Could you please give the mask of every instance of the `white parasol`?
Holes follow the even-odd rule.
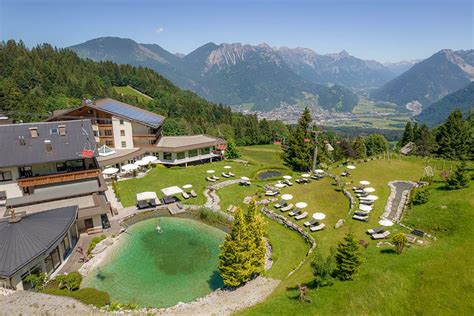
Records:
[[[324,170],[320,169],[315,169],[314,172],[317,173],[324,173]]]
[[[362,199],[374,201],[378,199],[378,196],[373,195],[369,195],[367,196],[362,198]]]
[[[120,170],[118,168],[110,167],[111,168],[107,168],[102,171],[103,174],[106,175],[111,175],[116,173]]]
[[[127,164],[123,166],[120,168],[124,171],[130,171],[138,169],[138,166],[134,164]]]
[[[288,175],[284,175],[283,177],[285,180],[289,180],[292,179],[292,176]]]
[[[361,185],[370,185],[370,182],[365,180],[363,180],[359,182]]]
[[[206,172],[210,174],[216,173],[215,172],[215,170],[207,170]]]
[[[372,211],[373,208],[371,206],[364,204],[360,204],[359,207],[360,210],[363,211],[368,212]]]
[[[306,208],[308,206],[306,202],[299,202],[295,204],[296,208],[301,209]]]
[[[243,176],[242,178],[241,176],[241,180],[245,181],[249,181],[250,179],[247,177]]]
[[[158,160],[158,158],[154,156],[149,155],[151,156],[146,156],[141,159],[142,161],[146,161],[148,163],[152,163]]]
[[[348,164],[347,169],[350,169],[353,170],[357,168],[353,165],[349,165]]]
[[[223,167],[225,168],[223,169],[231,169],[232,167],[227,165]]]
[[[369,188],[365,188],[364,191],[368,193],[372,193],[375,192],[375,188],[371,187],[367,187]]]
[[[293,195],[289,194],[283,194],[281,197],[281,199],[287,201],[293,199]]]
[[[317,212],[319,213],[314,213],[312,217],[317,220],[322,220],[326,218],[326,215],[323,213],[321,213]]]
[[[185,184],[185,186],[184,184],[182,188],[185,189],[189,189],[193,187],[192,184]]]
[[[143,160],[139,160],[134,163],[134,164],[138,166],[146,166],[150,163],[148,162]]]
[[[378,222],[381,226],[389,227],[394,225],[394,224],[391,220],[387,219],[383,219]]]
[[[278,183],[274,185],[276,188],[282,188],[286,187],[286,185],[282,183]]]
[[[303,178],[307,178],[311,176],[309,175],[311,174],[305,173],[301,175]]]

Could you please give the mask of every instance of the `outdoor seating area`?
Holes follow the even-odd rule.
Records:
[[[379,198],[371,193],[375,192],[375,188],[371,187],[366,187],[371,184],[368,180],[363,180],[359,182],[360,186],[352,188],[355,194],[359,200],[359,205],[358,210],[355,211],[352,218],[355,220],[364,221],[368,221],[370,214],[373,209],[374,202]]]

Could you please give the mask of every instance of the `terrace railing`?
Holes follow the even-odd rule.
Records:
[[[72,172],[49,175],[43,176],[37,176],[29,178],[21,179],[17,180],[19,187],[28,187],[42,185],[79,180],[94,178],[98,177],[100,174],[100,169],[91,169],[85,170]]]

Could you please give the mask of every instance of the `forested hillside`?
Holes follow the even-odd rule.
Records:
[[[176,135],[194,133],[207,133],[234,139],[240,145],[244,145],[270,142],[274,139],[281,139],[286,132],[286,127],[280,122],[259,122],[255,116],[232,113],[229,107],[211,103],[191,92],[180,89],[151,69],[126,65],[118,65],[112,62],[96,62],[80,59],[72,50],[58,49],[46,44],[29,49],[21,42],[9,41],[0,45],[0,110],[13,118],[28,121],[42,120],[51,111],[62,108],[78,106],[83,98],[92,98],[111,97],[149,110],[163,115],[169,118],[165,123],[165,132]],[[153,100],[145,101],[136,97],[123,96],[115,91],[112,87],[129,85],[153,98]]]

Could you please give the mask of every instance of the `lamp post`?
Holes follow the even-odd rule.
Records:
[[[316,168],[317,162],[318,148],[318,144],[317,139],[318,135],[322,133],[322,129],[319,129],[315,130],[316,125],[313,125],[313,129],[306,130],[309,132],[314,134],[315,136],[315,145],[313,155],[313,160],[312,169],[313,173]]]

